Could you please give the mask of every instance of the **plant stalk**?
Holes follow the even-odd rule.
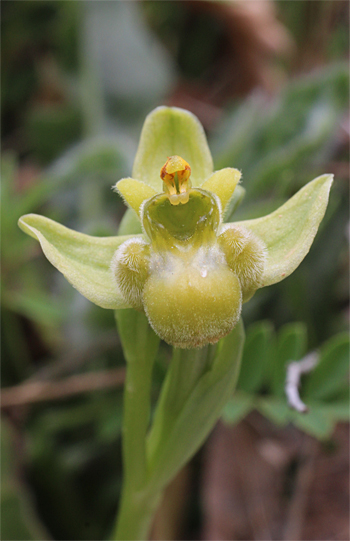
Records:
[[[124,403],[122,437],[123,465],[124,478],[118,518],[113,539],[118,540],[137,540],[146,539],[149,528],[160,497],[159,492],[151,492],[147,487],[146,437],[150,416],[150,400],[152,381],[153,362],[159,344],[159,340],[150,329],[145,316],[133,310],[122,310],[116,316],[120,335],[127,364],[126,378],[124,392]]]
[[[124,404],[122,438],[124,474],[122,495],[115,539],[144,539],[153,513],[153,506],[149,504],[151,499],[144,489],[147,471],[145,447],[146,435],[149,421],[150,407],[150,396],[152,376],[152,363],[136,363],[130,362],[127,367],[124,395]]]

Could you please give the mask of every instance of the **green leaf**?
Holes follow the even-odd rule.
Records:
[[[349,387],[344,392],[340,393],[335,399],[330,402],[322,402],[320,405],[325,412],[329,413],[332,417],[338,421],[349,421],[350,417],[350,404]]]
[[[172,371],[172,364],[169,370],[160,399],[148,443],[150,471],[156,485],[164,486],[191,457],[196,452],[207,436],[220,416],[223,408],[232,394],[237,380],[244,341],[244,331],[241,319],[231,333],[219,342],[213,359],[208,369],[196,379],[191,373],[193,369],[187,356],[196,352],[200,355],[200,350],[182,350],[187,360],[188,374],[184,374],[183,365],[181,370]],[[178,376],[183,383],[179,386],[173,380]],[[187,380],[194,382],[191,390]],[[178,389],[178,401],[174,391]]]
[[[315,404],[311,404],[308,412],[303,414],[304,413],[293,412],[294,419],[293,420],[294,424],[300,429],[309,434],[319,439],[324,439],[330,437],[334,429],[335,421],[331,414]]]
[[[148,184],[158,192],[162,192],[162,182],[160,178],[160,171],[169,156],[178,155],[188,162],[191,168],[191,181],[193,186],[199,186],[213,173],[213,164],[211,155],[203,128],[197,118],[191,113],[182,109],[166,107],[158,107],[147,116],[141,134],[140,140],[133,167],[132,177]]]
[[[278,338],[276,356],[274,360],[274,368],[272,376],[272,390],[275,395],[282,397],[285,395],[285,385],[287,369],[287,365],[291,362],[300,360],[306,353],[307,339],[307,329],[305,324],[301,323],[292,323],[284,326],[279,333]]]
[[[246,179],[245,186],[249,195],[256,197],[258,193],[270,191],[273,186],[274,193],[286,194],[292,182],[295,186],[311,167],[327,159],[327,151],[323,152],[333,137],[337,125],[348,103],[349,83],[348,66],[340,63],[325,68],[309,75],[297,79],[285,87],[281,94],[267,104],[265,98],[260,96],[251,96],[232,111],[225,115],[223,124],[217,128],[218,137],[212,143],[214,159],[217,168],[232,166],[242,170]],[[279,179],[278,187],[275,179]]]
[[[349,337],[347,333],[341,333],[330,339],[322,348],[320,355],[320,361],[313,371],[309,374],[303,386],[303,395],[308,398],[325,400],[335,395],[338,391],[343,389],[348,383],[349,361]]]
[[[257,390],[262,380],[268,360],[268,356],[270,349],[270,344],[273,332],[273,327],[269,321],[263,321],[249,327],[247,334],[243,354],[240,373],[237,385],[237,389],[240,389],[249,393],[252,393]]]
[[[99,136],[86,139],[65,153],[54,164],[49,171],[51,180],[60,180],[68,183],[73,182],[83,182],[92,177],[98,178],[100,182],[106,181],[111,183],[121,176],[126,168],[126,160],[124,156],[127,154],[127,150],[122,133],[116,137],[103,137]]]
[[[123,299],[110,271],[110,264],[113,256],[119,245],[129,238],[129,236],[109,237],[94,237],[71,230],[54,221],[39,215],[29,214],[19,218],[19,227],[26,233],[39,241],[46,257],[66,278],[81,294],[94,303],[103,308],[116,309],[128,307]]]
[[[275,424],[279,426],[283,426],[287,424],[290,419],[291,411],[286,402],[279,398],[271,397],[266,398],[259,398],[256,404],[256,408],[259,412],[270,420]]]
[[[229,401],[225,407],[223,411],[223,421],[230,424],[236,424],[240,421],[253,409],[254,405],[254,397],[248,394],[241,391],[236,391],[233,397]]]
[[[7,541],[14,540],[32,540],[47,539],[47,533],[32,509],[32,504],[30,496],[27,492],[25,486],[20,484],[20,479],[15,475],[18,469],[14,441],[14,435],[10,432],[10,427],[3,421],[1,426],[1,517],[0,538]]]
[[[326,413],[330,415],[337,421],[349,421],[350,417],[349,389],[348,387],[345,393],[341,393],[334,401],[329,402],[325,402],[319,403],[319,407],[321,407]]]
[[[274,284],[282,280],[288,276],[297,268],[308,252],[315,236],[326,209],[330,190],[333,180],[333,175],[326,174],[315,179],[299,190],[296,194],[277,210],[270,214],[261,218],[239,222],[237,223],[252,231],[265,242],[268,252],[262,287]]]
[[[61,322],[66,314],[66,311],[63,305],[58,302],[55,304],[51,304],[49,295],[37,289],[24,292],[8,289],[3,294],[2,301],[5,306],[13,311],[23,315],[40,324],[56,326]]]

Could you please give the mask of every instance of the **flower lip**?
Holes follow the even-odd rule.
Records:
[[[185,205],[178,205],[174,206],[167,194],[160,194],[152,198],[146,202],[143,208],[143,225],[146,232],[150,238],[157,236],[165,236],[168,238],[174,238],[179,241],[185,241],[194,236],[200,235],[204,231],[215,233],[218,229],[220,222],[220,212],[217,201],[214,195],[204,190],[197,188],[193,188],[188,191],[188,203]]]

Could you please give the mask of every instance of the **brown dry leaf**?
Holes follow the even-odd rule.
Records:
[[[349,428],[347,424],[339,425],[333,437],[333,451],[291,426],[284,429],[278,429],[257,413],[253,413],[236,427],[218,424],[205,450],[202,496],[203,514],[203,538],[219,540],[238,539],[257,540],[303,539],[316,540],[325,539],[349,540],[349,503],[348,490],[349,468]]]
[[[256,420],[263,430],[260,435],[247,421],[233,427],[219,423],[207,447],[203,478],[203,503],[204,513],[203,538],[219,540],[239,539],[262,540],[273,539],[276,527],[279,523],[280,507],[280,497],[283,490],[283,472],[296,451],[297,441],[283,442],[276,436],[275,432],[263,418],[254,414],[249,417]]]

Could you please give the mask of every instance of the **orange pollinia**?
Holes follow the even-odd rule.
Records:
[[[178,156],[170,156],[160,171],[160,176],[163,181],[163,186],[164,192],[168,194],[170,202],[174,205],[181,203],[187,203],[189,198],[189,190],[191,186],[189,179],[191,173],[191,169],[188,163],[182,158]]]

